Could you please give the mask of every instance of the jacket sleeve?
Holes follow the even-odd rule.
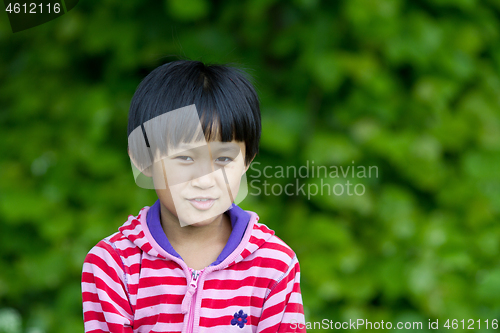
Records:
[[[82,290],[83,312],[85,332],[90,333],[110,332],[111,333],[132,333],[133,317],[133,311],[128,297],[127,286],[124,275],[124,267],[121,259],[113,247],[105,239],[96,245],[87,255],[84,262],[82,276]]]
[[[265,301],[261,317],[257,329],[257,333],[291,333],[306,332],[304,314],[300,286],[300,268],[296,255],[292,261],[288,270],[281,279],[275,286],[269,294]]]

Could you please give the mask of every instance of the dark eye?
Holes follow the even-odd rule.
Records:
[[[224,163],[228,163],[234,161],[229,157],[220,157],[216,159],[217,162]]]
[[[193,161],[193,159],[191,157],[187,156],[178,156],[174,158],[182,161]]]

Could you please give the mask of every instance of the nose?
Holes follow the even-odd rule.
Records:
[[[192,180],[191,183],[193,187],[197,187],[201,189],[208,189],[214,186],[215,184],[215,178],[213,172],[210,172],[206,174]]]
[[[191,182],[192,186],[197,187],[201,189],[207,189],[213,187],[215,184],[214,166],[213,163],[206,161],[205,163],[201,163],[197,166],[197,170]]]

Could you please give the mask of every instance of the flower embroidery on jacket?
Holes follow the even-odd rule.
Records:
[[[247,314],[244,313],[243,310],[239,310],[239,312],[235,313],[234,312],[234,317],[231,321],[231,325],[238,325],[242,329],[247,322]]]

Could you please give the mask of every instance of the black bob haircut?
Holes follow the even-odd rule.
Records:
[[[150,120],[174,110],[194,104],[196,108],[203,133],[207,141],[219,140],[223,142],[229,142],[233,140],[245,142],[245,164],[248,165],[258,152],[261,130],[261,119],[259,101],[256,91],[250,82],[250,76],[240,68],[224,65],[206,65],[201,61],[180,60],[161,65],[148,74],[139,85],[132,99],[128,119],[128,134],[130,143],[130,134],[141,126],[147,148],[152,138],[148,138],[144,129],[144,124]],[[194,130],[187,134],[183,134],[181,141],[188,142],[194,139]],[[162,139],[171,135],[162,133]]]

